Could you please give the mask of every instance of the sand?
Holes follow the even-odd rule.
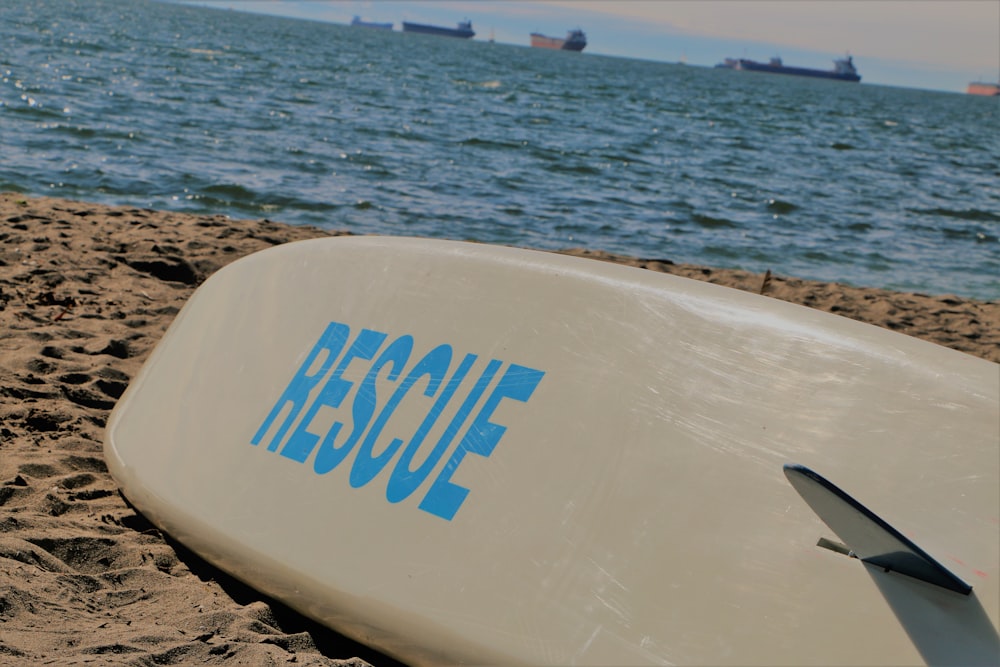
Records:
[[[128,506],[107,470],[102,454],[103,431],[111,409],[191,292],[215,270],[244,255],[286,242],[330,235],[328,231],[261,220],[251,221],[119,207],[0,193],[0,623],[0,664],[213,664],[390,665],[394,661],[319,625],[232,579],[166,536]],[[764,294],[888,328],[1000,363],[1000,303],[868,289],[784,277],[726,270],[618,256],[574,248],[566,253],[666,272]]]

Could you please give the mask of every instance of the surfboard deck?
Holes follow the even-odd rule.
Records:
[[[455,242],[379,237],[342,237],[285,244],[244,258],[220,270],[194,293],[117,405],[106,429],[105,450],[109,468],[130,501],[160,527],[219,567],[339,631],[412,664],[737,664],[741,665],[997,663],[1000,565],[1000,365],[898,334],[792,304],[682,278],[557,254]],[[805,466],[844,489],[973,589],[966,595],[821,547],[837,537],[782,474],[785,464]]]

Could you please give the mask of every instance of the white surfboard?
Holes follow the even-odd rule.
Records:
[[[1000,365],[888,331],[791,304],[687,279],[562,255],[454,242],[348,236],[286,244],[242,259],[221,270],[196,291],[118,404],[105,434],[108,465],[128,498],[156,524],[221,568],[347,635],[413,664],[631,665],[996,664],[1000,655],[1000,490]]]

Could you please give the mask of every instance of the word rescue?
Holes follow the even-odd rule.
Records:
[[[331,321],[250,441],[257,447],[271,434],[265,449],[303,464],[311,459],[314,472],[321,475],[331,472],[355,452],[349,475],[350,486],[358,489],[372,481],[399,455],[387,479],[386,498],[391,504],[403,501],[417,490],[447,453],[475,408],[479,408],[419,503],[419,509],[451,521],[470,491],[450,480],[468,453],[489,457],[506,431],[506,426],[490,421],[503,400],[528,401],[545,372],[493,359],[477,374],[469,374],[478,357],[467,353],[459,361],[450,345],[442,343],[416,360],[413,336],[402,335],[387,343],[388,334],[370,329],[360,329],[352,339],[349,325]],[[403,403],[409,406],[399,414],[417,412],[420,424],[395,433],[388,425]],[[454,413],[436,442],[424,447],[425,440],[444,412]],[[379,409],[378,393],[390,387],[395,386]],[[423,386],[422,399],[415,393],[418,382]],[[365,374],[360,383],[344,376],[357,378]]]

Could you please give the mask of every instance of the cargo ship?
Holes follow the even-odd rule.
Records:
[[[727,58],[715,67],[747,71],[752,71],[810,77],[852,82],[858,82],[862,79],[854,66],[852,58],[848,56],[847,58],[834,60],[835,66],[833,70],[821,70],[806,68],[785,66],[780,57],[774,57],[767,64],[743,58],[738,59]]]
[[[966,93],[974,95],[987,96],[1000,96],[1000,82],[996,83],[982,82],[972,82],[968,84]]]
[[[374,22],[362,20],[359,16],[354,16],[350,26],[378,29],[381,30],[393,30],[393,23],[390,22],[386,23]]]
[[[403,32],[409,32],[467,39],[473,37],[475,33],[472,28],[471,21],[459,21],[456,28],[450,28],[423,24],[408,22],[406,21],[402,22]]]
[[[585,35],[581,29],[569,30],[565,38],[559,38],[546,36],[539,33],[530,33],[531,47],[580,52],[586,47],[587,43]]]

